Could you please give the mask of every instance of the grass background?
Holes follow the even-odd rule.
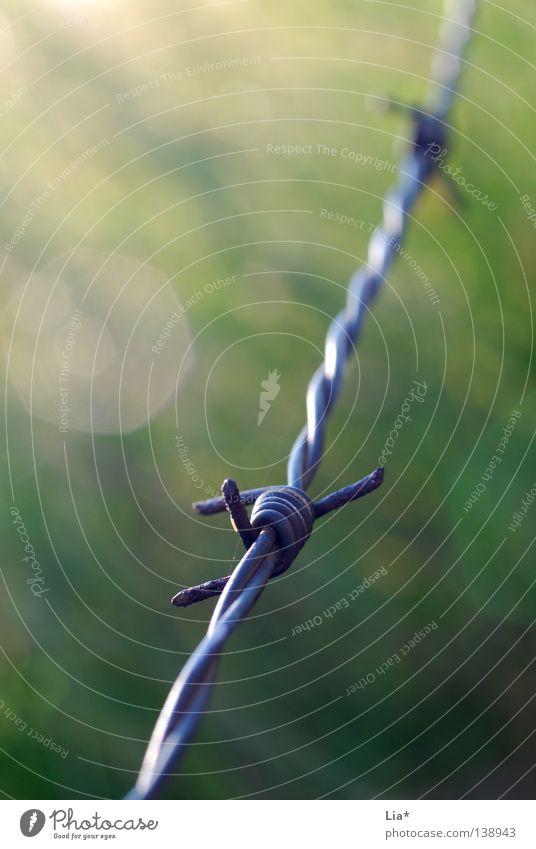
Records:
[[[132,783],[150,731],[173,679],[206,628],[213,604],[175,611],[169,599],[179,587],[228,572],[241,551],[223,516],[202,521],[191,514],[189,503],[233,475],[242,488],[284,482],[287,451],[304,421],[306,381],[320,362],[325,329],[342,306],[348,276],[366,258],[368,229],[380,220],[382,197],[395,178],[391,170],[412,131],[407,117],[370,109],[370,94],[420,104],[427,91],[440,2],[347,2],[142,4],[4,3],[1,142],[2,226],[6,245],[30,209],[35,213],[13,250],[3,248],[1,333],[6,409],[3,457],[0,738],[2,757],[0,792],[14,798],[120,797]],[[495,211],[437,178],[415,210],[406,245],[440,297],[435,307],[408,260],[399,259],[367,323],[328,429],[326,457],[310,492],[316,496],[351,482],[373,469],[414,379],[427,382],[425,403],[415,405],[388,461],[383,489],[321,523],[292,569],[268,588],[229,646],[208,715],[167,793],[174,798],[436,797],[530,797],[534,792],[534,662],[533,514],[513,534],[507,527],[534,483],[534,390],[531,295],[534,278],[534,230],[520,201],[526,193],[536,207],[534,160],[534,6],[527,0],[482,4],[448,140],[448,161],[497,206]],[[59,433],[58,343],[92,280],[69,389],[72,412],[84,424]],[[8,510],[14,502],[22,514],[49,592],[34,598],[26,585],[30,572]],[[382,566],[388,572],[357,600],[308,633],[291,638],[292,629],[328,608]],[[376,682],[348,697],[346,688],[375,669],[432,620],[438,628]],[[522,412],[500,465],[469,512],[463,508],[485,471],[514,409]],[[256,425],[261,382],[277,368],[282,389],[260,428]],[[122,424],[117,419],[117,385],[106,369],[121,358],[134,327],[121,393]],[[103,359],[89,408],[88,364],[106,323]],[[184,313],[159,356],[150,351],[163,325],[182,304]],[[63,758],[18,728],[6,710],[69,752]],[[268,154],[267,145],[313,145],[312,155]],[[323,219],[322,208],[357,218],[361,229]],[[235,275],[234,283],[198,297],[208,283]],[[376,160],[357,165],[342,155],[344,147]],[[201,67],[230,59],[242,60],[221,70]],[[196,480],[176,448],[180,435]],[[334,157],[317,152],[316,144],[338,149]]]

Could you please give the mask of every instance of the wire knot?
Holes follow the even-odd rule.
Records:
[[[362,479],[314,502],[310,498],[306,492],[295,486],[287,485],[265,487],[240,492],[234,479],[226,479],[222,486],[222,496],[194,503],[193,508],[202,515],[209,515],[227,510],[234,530],[239,534],[247,551],[251,548],[257,540],[261,531],[269,528],[273,530],[278,552],[277,564],[269,576],[273,579],[288,569],[311,534],[314,521],[330,512],[358,499],[376,489],[383,482],[384,470],[380,467]],[[175,606],[184,607],[220,594],[228,583],[230,575],[182,589],[173,597],[172,602]],[[246,505],[253,505],[251,520],[246,509]]]
[[[305,492],[300,489],[289,486],[267,488],[256,500],[251,513],[251,525],[256,530],[268,527],[272,527],[276,533],[278,546],[280,550],[281,559],[277,570],[279,574],[289,567],[311,534],[315,517],[315,510],[313,502]]]

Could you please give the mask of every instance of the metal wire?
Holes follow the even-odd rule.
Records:
[[[451,0],[445,3],[445,14],[454,16],[443,21],[441,28],[441,46],[432,62],[436,76],[428,107],[424,109],[413,109],[414,136],[412,149],[400,164],[398,184],[386,194],[383,206],[383,222],[375,230],[369,243],[367,265],[357,270],[349,281],[345,309],[332,321],[326,336],[324,363],[314,373],[307,390],[307,423],[298,436],[291,450],[288,463],[288,484],[305,489],[310,485],[323,453],[326,420],[340,392],[346,361],[359,335],[364,316],[378,292],[394,258],[400,250],[408,215],[425,186],[427,179],[435,168],[434,154],[443,149],[446,135],[446,116],[451,106],[462,65],[462,54],[469,40],[475,8],[475,0]]]
[[[291,449],[287,471],[288,485],[254,490],[240,494],[233,481],[226,481],[222,487],[223,497],[194,505],[198,511],[206,515],[227,508],[234,526],[248,549],[231,575],[179,592],[173,602],[182,606],[221,593],[205,636],[184,667],[169,694],[152,734],[135,786],[126,799],[148,799],[154,797],[183,754],[207,705],[223,647],[239,623],[249,612],[269,579],[287,569],[309,537],[316,518],[375,489],[383,480],[383,469],[378,469],[359,482],[314,504],[305,491],[312,481],[323,453],[326,420],[339,394],[348,356],[359,336],[363,320],[400,248],[409,214],[435,167],[433,152],[444,147],[447,114],[451,108],[463,62],[463,54],[471,35],[476,0],[445,0],[439,47],[433,61],[434,86],[426,107],[411,110],[414,124],[413,147],[400,163],[398,183],[388,192],[383,205],[383,220],[371,237],[366,265],[356,271],[350,280],[345,308],[332,322],[327,332],[324,361],[314,374],[308,386],[306,403],[307,421]],[[250,523],[244,506],[254,504]]]
[[[383,480],[383,468],[380,467],[360,481],[327,496],[314,503],[314,519],[318,518],[333,510],[364,496],[379,486]],[[230,576],[211,580],[195,586],[180,590],[172,600],[173,604],[179,607],[185,607],[221,593],[229,580]],[[193,505],[199,512],[205,515],[221,511],[227,507],[225,498],[217,498],[203,502],[199,502]],[[251,532],[248,524],[243,527],[247,513],[240,513],[240,517],[233,515],[234,506],[231,502],[229,508],[233,525],[243,538],[248,539]],[[239,502],[243,509],[245,504],[256,503],[260,496],[272,488],[263,488],[238,493]],[[273,578],[285,571],[290,564],[286,558],[282,556],[276,568],[269,578]],[[234,485],[234,481],[226,481],[222,487],[223,491],[229,483]],[[244,540],[247,549],[252,544]],[[253,524],[255,524],[255,511],[252,515]]]

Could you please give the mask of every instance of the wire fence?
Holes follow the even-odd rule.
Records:
[[[432,63],[433,86],[427,103],[420,108],[408,107],[413,121],[412,146],[400,163],[397,183],[386,195],[383,205],[383,219],[371,236],[366,264],[358,269],[350,279],[345,307],[330,324],[326,336],[324,361],[311,378],[306,395],[307,422],[290,450],[286,486],[263,488],[241,492],[234,481],[226,480],[222,487],[222,496],[194,504],[194,508],[204,516],[226,509],[247,550],[231,575],[182,590],[173,599],[174,605],[183,607],[216,595],[220,596],[209,624],[206,636],[193,652],[170,691],[153,731],[135,786],[126,799],[154,799],[165,780],[172,775],[193,736],[207,706],[218,669],[221,653],[228,639],[253,606],[269,580],[288,569],[310,536],[315,519],[373,491],[383,482],[383,468],[378,468],[356,483],[313,503],[307,492],[322,458],[327,419],[340,392],[347,360],[359,337],[363,321],[401,247],[410,213],[435,168],[435,152],[444,148],[448,129],[447,118],[453,102],[464,60],[464,53],[471,36],[476,0],[445,0],[438,47]],[[246,505],[254,505],[249,518]]]

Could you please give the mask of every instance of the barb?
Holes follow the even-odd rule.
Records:
[[[226,504],[224,496],[218,496],[211,499],[192,503],[192,506],[194,510],[202,515],[211,515],[222,511],[226,509]],[[240,503],[244,505],[253,504],[259,496],[265,491],[266,487],[243,491],[239,494]]]
[[[287,486],[262,488],[240,493],[234,481],[224,481],[223,496],[193,505],[201,515],[210,515],[226,509],[247,550],[231,575],[180,591],[173,599],[174,605],[183,606],[220,594],[205,637],[192,654],[170,692],[155,727],[135,786],[127,799],[152,799],[179,761],[192,737],[209,700],[223,647],[239,623],[249,612],[268,580],[287,570],[311,534],[315,519],[374,490],[383,481],[383,469],[379,468],[359,482],[313,503],[305,491],[313,478],[323,453],[326,420],[340,391],[346,361],[359,336],[364,316],[372,303],[401,244],[409,214],[434,169],[434,161],[429,150],[438,144],[443,147],[446,134],[446,116],[452,105],[475,10],[475,0],[445,0],[446,18],[441,27],[440,45],[433,62],[434,86],[425,109],[411,109],[414,127],[412,148],[400,164],[398,184],[386,195],[383,208],[383,220],[370,239],[367,264],[354,273],[350,281],[345,309],[333,320],[327,332],[324,362],[313,375],[307,391],[307,422],[295,441],[289,457]],[[250,520],[244,507],[254,504]]]
[[[348,503],[368,494],[382,484],[384,475],[383,466],[378,468],[358,482],[327,496],[313,504],[315,519],[343,506]],[[220,594],[230,579],[230,575],[181,590],[173,597],[172,602],[176,607],[186,607]],[[269,578],[277,577],[284,570],[277,566]],[[241,499],[241,504],[243,506],[245,493],[239,494],[236,487],[237,497]],[[255,491],[261,494],[267,492],[269,488]],[[214,507],[214,499],[208,502]],[[221,509],[225,509],[222,504]]]
[[[150,741],[136,786],[129,795],[130,799],[148,799],[154,797],[172,765],[181,755],[193,734],[208,700],[210,689],[216,674],[221,648],[241,620],[245,617],[269,579],[289,568],[310,535],[315,519],[356,499],[379,486],[383,479],[383,469],[379,468],[364,480],[324,498],[315,505],[304,491],[289,486],[266,488],[255,503],[251,518],[251,532],[259,534],[232,574],[224,580],[227,584],[217,591],[222,593],[214,612],[206,636],[193,653],[169,694]],[[233,497],[233,503],[240,503],[240,496],[235,481],[225,481],[223,485],[224,498]],[[205,590],[203,585],[185,591],[189,600],[185,602],[183,597],[181,604],[193,603],[192,594]]]
[[[252,546],[259,534],[252,527],[246,510],[240,498],[240,494],[237,485],[235,481],[229,479],[223,482],[222,492],[226,507],[230,515],[233,528],[238,532],[246,548],[247,549]]]

